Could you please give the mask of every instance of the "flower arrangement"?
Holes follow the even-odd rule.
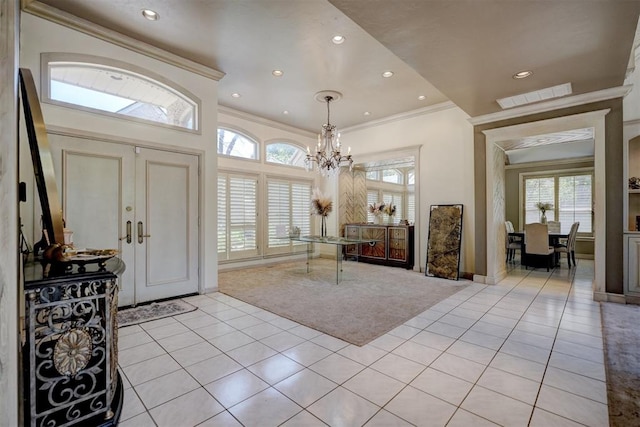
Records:
[[[330,198],[322,193],[319,188],[315,188],[312,193],[311,207],[311,211],[312,215],[317,215],[325,217],[332,211],[332,202]]]
[[[384,205],[383,209],[383,213],[389,216],[394,216],[396,212],[396,205],[390,204],[386,204],[388,205]]]
[[[386,205],[382,202],[383,203],[378,203],[370,204],[368,207],[369,212],[376,217],[381,216]]]
[[[544,215],[546,211],[551,209],[553,208],[552,204],[548,203],[538,202],[535,206],[541,211],[543,215]]]

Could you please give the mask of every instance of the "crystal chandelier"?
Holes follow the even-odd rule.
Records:
[[[325,177],[337,174],[340,167],[348,164],[350,172],[353,167],[353,161],[350,153],[351,149],[348,147],[347,155],[341,155],[340,135],[336,130],[336,126],[330,123],[330,103],[337,100],[341,97],[341,93],[330,91],[323,91],[316,94],[316,99],[320,101],[325,101],[327,105],[327,122],[322,127],[321,134],[318,135],[318,142],[315,148],[315,152],[313,155],[308,146],[305,162],[305,166],[308,171],[313,169],[315,162],[317,165],[318,173]]]

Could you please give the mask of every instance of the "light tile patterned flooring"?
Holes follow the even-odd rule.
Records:
[[[357,347],[220,293],[185,298],[200,309],[181,315],[119,329],[119,362],[126,386],[121,426],[312,426],[396,426],[415,425],[438,426],[540,426],[609,425],[599,305],[592,301],[593,262],[581,259],[576,270],[563,266],[553,271],[512,269],[506,279],[496,286],[473,284],[363,347]]]

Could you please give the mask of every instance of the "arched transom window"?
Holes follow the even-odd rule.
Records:
[[[304,162],[306,154],[304,150],[297,146],[291,143],[281,142],[273,142],[266,145],[266,162],[287,165],[303,168],[305,167]]]
[[[254,160],[258,158],[258,143],[247,137],[233,130],[222,128],[218,128],[218,138],[217,151],[219,155],[234,157],[237,157]]]
[[[65,54],[50,54],[45,56],[46,78],[43,82],[45,90],[45,101],[88,110],[104,114],[120,116],[157,123],[190,130],[198,130],[198,113],[199,101],[185,90],[169,83],[160,77],[134,66],[110,59],[90,56]]]

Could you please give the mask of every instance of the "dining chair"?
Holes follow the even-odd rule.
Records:
[[[569,268],[571,268],[571,262],[573,259],[573,265],[576,266],[575,255],[575,244],[578,230],[580,222],[576,222],[572,224],[566,243],[567,244],[560,244],[554,248],[555,252],[559,254],[563,253],[567,253],[567,259]]]
[[[547,257],[547,271],[549,271],[554,259],[555,252],[554,247],[549,246],[548,228],[547,224],[535,223],[525,224],[525,248],[524,250],[528,259],[531,259],[530,255],[543,256]]]
[[[511,221],[505,221],[505,238],[506,258],[506,262],[513,261],[515,255],[515,251],[521,249],[521,241],[513,236],[509,236],[509,234],[515,231],[513,225]]]
[[[560,233],[561,231],[561,223],[558,221],[549,221],[547,222],[548,228],[548,232],[551,233]]]

